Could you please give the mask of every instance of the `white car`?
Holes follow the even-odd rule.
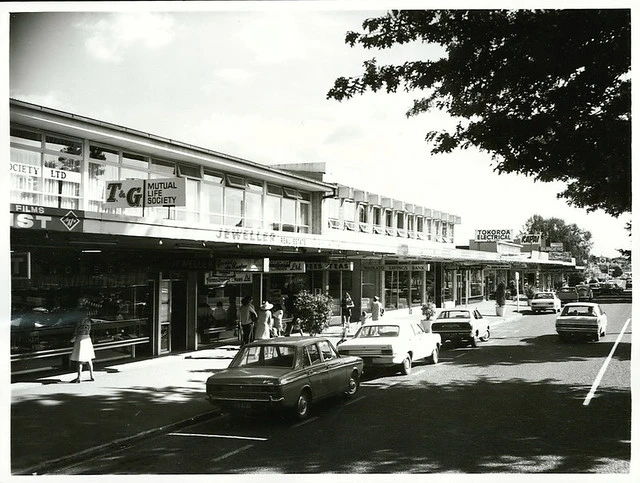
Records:
[[[560,312],[562,305],[561,300],[556,296],[555,292],[547,291],[542,292],[537,292],[534,296],[530,303],[531,309],[533,313],[545,311],[549,310],[555,313]]]
[[[473,347],[477,347],[478,340],[487,341],[490,337],[490,325],[489,320],[484,318],[480,312],[476,309],[471,310],[462,308],[444,309],[431,324],[431,332],[440,334],[443,342],[449,341],[455,344],[469,344]]]
[[[437,364],[442,340],[438,334],[428,333],[419,323],[411,321],[393,321],[387,322],[377,321],[364,324],[356,333],[354,337],[338,345],[338,350],[341,355],[357,356],[363,359],[365,367],[399,367],[403,374],[408,375],[411,370],[413,361],[424,359],[433,364]]]
[[[597,341],[606,334],[608,320],[606,314],[597,303],[581,302],[566,304],[561,314],[557,317],[555,327],[561,341],[565,341],[569,338],[575,336],[585,337],[592,340]]]

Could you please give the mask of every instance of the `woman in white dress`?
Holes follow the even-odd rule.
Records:
[[[258,317],[255,328],[255,339],[269,339],[271,336],[271,329],[273,322],[272,315],[270,309],[274,306],[268,302],[264,302],[259,308],[258,313]]]
[[[94,381],[93,366],[92,360],[95,358],[95,354],[90,334],[91,330],[91,320],[87,315],[76,325],[74,337],[71,339],[74,345],[69,360],[77,362],[77,378],[71,382],[77,383],[81,383],[81,375],[84,363],[87,363],[90,371],[90,381]]]

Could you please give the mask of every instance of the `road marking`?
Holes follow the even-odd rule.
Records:
[[[315,421],[319,418],[316,416],[302,421],[292,426],[292,428],[296,428],[303,425],[313,421]]]
[[[259,437],[251,437],[231,435],[204,434],[196,433],[185,433],[175,432],[173,433],[169,433],[169,435],[176,436],[198,437],[209,438],[237,439],[247,440],[262,441],[267,441],[269,438]]]
[[[352,399],[346,402],[345,405],[349,405],[359,401],[367,397],[365,396],[361,396],[355,399]]]
[[[212,460],[213,462],[217,462],[226,458],[234,455],[240,452],[244,451],[253,447],[254,445],[249,444],[238,449],[224,454]]]
[[[627,326],[629,325],[631,319],[628,319],[620,332],[618,337],[605,361],[602,366],[588,394],[583,403],[583,406],[588,406],[591,400],[594,396],[597,389],[600,383],[618,345],[623,335],[625,334]]]

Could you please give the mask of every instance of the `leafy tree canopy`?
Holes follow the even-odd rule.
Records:
[[[447,55],[437,60],[419,59],[398,65],[378,65],[375,58],[364,62],[364,73],[359,77],[338,77],[326,97],[343,101],[368,90],[394,92],[400,89],[424,92],[424,97],[415,99],[406,116],[413,116],[435,109],[447,111],[458,122],[454,131],[442,129],[428,132],[425,139],[433,144],[432,154],[448,153],[457,148],[475,147],[492,155],[498,173],[520,173],[544,182],[559,180],[566,184],[566,189],[557,195],[572,205],[592,211],[598,209],[615,216],[631,210],[631,83],[630,79],[631,33],[629,9],[585,9],[575,10],[395,10],[363,22],[363,33],[347,32],[346,43],[352,46],[359,44],[366,48],[389,49],[395,45],[419,42],[442,45]]]
[[[562,242],[564,245],[564,250],[570,253],[580,263],[584,260],[588,260],[593,245],[591,232],[587,230],[582,230],[575,224],[567,224],[564,220],[556,218],[550,218],[546,219],[541,216],[536,214],[527,220],[522,230],[519,235],[538,233],[548,242]]]

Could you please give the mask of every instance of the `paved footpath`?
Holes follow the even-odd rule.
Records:
[[[26,475],[41,474],[129,442],[176,429],[217,415],[219,411],[205,399],[205,383],[209,375],[226,367],[239,348],[236,339],[224,339],[215,347],[191,352],[102,366],[96,369],[94,382],[70,383],[77,375],[73,372],[11,384],[10,432],[11,460],[10,472],[14,475]],[[473,305],[496,324],[515,320],[522,315],[515,312],[515,302],[509,302],[504,317],[495,317],[494,302],[483,302]],[[422,318],[418,309],[411,315],[387,312],[384,319],[409,318],[417,321]],[[326,333],[337,344],[341,330],[339,326],[331,326]],[[359,324],[353,324],[351,334],[355,331]],[[88,371],[82,373],[88,380]]]

